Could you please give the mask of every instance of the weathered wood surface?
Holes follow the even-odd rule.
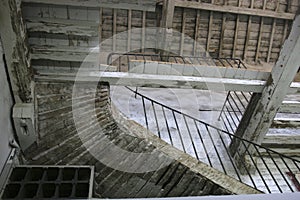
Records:
[[[94,37],[98,36],[98,23],[96,22],[77,20],[58,19],[50,18],[27,18],[26,21],[27,28],[28,32],[42,32],[56,34],[61,34],[72,35],[90,37]]]
[[[273,128],[300,128],[300,118],[275,118],[271,126]]]
[[[26,31],[21,12],[21,6],[19,0],[4,0],[0,2],[0,25],[1,27],[0,31],[2,43],[5,55],[8,73],[10,80],[13,92],[14,98],[17,103],[24,103],[31,102],[32,98],[31,93],[32,89],[31,80],[32,75],[31,68],[29,49],[27,45],[27,36]]]
[[[205,65],[184,64],[176,63],[169,63],[152,61],[148,61],[130,60],[130,71],[136,73],[148,74],[167,75],[167,74],[172,75],[198,76],[202,77],[206,77],[225,78],[232,79],[255,80],[262,80],[266,81],[269,78],[270,74],[269,72],[263,72],[255,70],[240,69],[236,68],[225,67],[221,67]]]
[[[230,6],[222,6],[205,3],[187,1],[175,0],[175,6],[179,7],[190,8],[205,10],[213,11],[230,13],[235,14],[239,14],[255,16],[268,17],[272,18],[285,19],[293,20],[295,16],[294,14],[286,13],[279,13],[272,11],[266,10],[263,12],[259,9],[254,9],[242,7]]]
[[[271,40],[272,26],[272,19],[264,16],[262,20],[263,26],[259,33],[260,17],[256,16],[252,16],[251,27],[250,31],[247,21],[249,15],[239,15],[238,29],[236,32],[237,14],[229,14],[226,12],[213,12],[191,8],[174,7],[175,1],[171,0],[167,4],[163,4],[163,9],[159,8],[154,12],[142,12],[134,9],[126,10],[122,9],[102,8],[101,13],[97,7],[76,7],[60,4],[60,5],[24,3],[23,8],[23,14],[29,21],[28,25],[30,33],[30,39],[33,40],[50,41],[56,42],[56,38],[66,45],[75,46],[80,46],[93,43],[90,39],[99,35],[100,42],[112,37],[113,39],[111,46],[103,45],[103,50],[111,51],[115,49],[118,51],[129,51],[135,49],[140,49],[147,48],[152,43],[156,43],[163,49],[168,49],[169,47],[172,52],[185,55],[198,55],[207,49],[214,56],[221,55],[225,57],[233,57],[233,55],[243,58],[247,55],[248,62],[257,61],[266,61],[268,57],[270,62],[274,62],[278,57],[280,51],[280,47],[288,32],[290,20],[277,19],[271,51],[268,45]],[[167,32],[166,37],[162,37],[163,32],[153,33],[135,32],[130,29],[137,28],[149,28],[158,26],[175,30],[179,32],[183,30],[185,35],[172,34],[171,30]],[[123,31],[130,31],[122,37],[113,37],[114,34],[123,32]],[[61,37],[61,33],[67,37],[63,41]],[[246,5],[242,0],[242,8]],[[284,13],[283,8],[281,8],[280,13]],[[95,29],[99,24],[99,31]],[[231,2],[227,4],[234,6]],[[221,2],[214,2],[219,5]],[[81,40],[80,37],[86,37]],[[165,46],[163,41],[167,42]]]
[[[130,86],[139,87],[146,87],[159,88],[163,87],[168,88],[187,88],[205,90],[214,90],[218,91],[222,90],[229,91],[261,92],[265,85],[266,81],[254,80],[225,79],[216,78],[196,77],[188,76],[162,75],[140,74],[129,73],[115,72],[84,72],[80,73],[76,80],[82,82],[91,82],[95,81],[108,82],[112,85]],[[75,81],[75,73],[68,73],[64,74],[60,73],[45,73],[35,76],[35,80],[52,81]]]
[[[300,102],[298,101],[283,101],[283,102],[279,110],[279,112],[286,113],[296,113],[294,114],[299,113],[300,115]]]
[[[58,47],[50,46],[32,46],[31,49],[31,58],[34,60],[42,59],[43,60],[63,61],[82,62],[90,62],[99,63],[99,53],[97,48],[76,47],[70,47],[66,46],[66,47],[62,46]]]
[[[88,7],[100,7],[104,8],[123,9],[131,9],[136,10],[151,11],[155,11],[156,4],[156,0],[142,0],[144,1],[136,0],[130,0],[125,2],[122,0],[113,0],[115,1],[107,0],[90,0],[86,1],[78,0],[63,0],[65,1],[57,0],[22,0],[22,2],[33,3],[47,4],[58,5],[79,6]]]

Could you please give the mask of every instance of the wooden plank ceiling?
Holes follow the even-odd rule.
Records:
[[[162,10],[161,3],[158,3],[155,11],[141,7],[140,8],[127,6],[120,8],[118,2],[115,8],[111,8],[114,4],[101,4],[95,0],[94,4],[83,4],[76,0],[56,1],[23,0],[22,10],[29,37],[29,43],[32,49],[33,64],[36,69],[45,68],[56,68],[73,69],[79,67],[81,61],[93,47],[110,38],[101,49],[107,53],[114,52],[125,52],[144,49],[152,45],[155,39],[161,37],[157,33],[140,30],[134,28],[153,28],[161,26]],[[171,23],[173,29],[184,34],[173,33],[171,51],[181,55],[199,55],[198,53],[206,50],[214,57],[238,57],[250,62],[275,62],[278,58],[281,47],[289,32],[293,17],[299,6],[297,0],[212,0],[190,1],[176,0],[174,13]],[[146,7],[155,1],[144,1]],[[136,6],[142,1],[135,1]],[[112,36],[127,31],[119,36]]]

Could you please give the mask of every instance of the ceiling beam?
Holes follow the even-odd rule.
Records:
[[[216,5],[208,3],[195,2],[189,1],[174,0],[175,2],[175,6],[178,7],[188,8],[206,10],[220,12],[245,15],[255,16],[268,17],[272,18],[281,19],[293,20],[295,16],[294,14],[288,13],[280,13],[273,11],[266,10],[262,11],[261,9],[256,9],[241,7],[220,5]]]
[[[22,2],[31,3],[39,3],[43,4],[62,5],[75,6],[92,7],[96,7],[96,8],[100,7],[104,8],[121,9],[129,9],[136,10],[149,11],[154,12],[156,7],[156,0],[142,0],[144,1],[136,0],[131,0],[127,1],[119,0],[112,0],[114,1],[108,0],[79,0],[22,0]]]
[[[36,81],[53,81],[66,82],[70,81],[89,82],[108,82],[112,85],[140,87],[163,88],[176,88],[189,89],[210,90],[221,91],[219,90],[232,91],[258,92],[262,91],[267,81],[255,80],[225,79],[204,77],[181,76],[169,75],[163,75],[141,74],[132,73],[116,72],[83,72],[75,78],[76,74],[72,73],[58,73],[42,73],[34,77]]]

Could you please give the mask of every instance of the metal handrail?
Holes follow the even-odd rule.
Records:
[[[147,128],[158,135],[162,139],[185,152],[191,154],[200,161],[204,162],[211,166],[232,177],[255,188],[269,193],[278,192],[293,192],[296,190],[293,186],[286,173],[293,173],[293,170],[300,171],[300,161],[294,158],[282,154],[237,136],[218,127],[209,124],[201,120],[165,105],[146,96],[128,87],[127,88],[134,93],[137,98],[141,98],[143,108],[145,123]],[[229,145],[234,139],[239,140],[245,149],[246,157],[237,152],[237,158],[231,156]],[[175,122],[176,128],[176,132],[172,133],[170,125],[172,124],[170,117]],[[154,125],[151,125],[151,114],[153,115]],[[179,118],[184,122],[179,124]],[[242,160],[246,162],[237,162],[237,160]],[[254,149],[254,155],[252,151],[248,149]],[[166,137],[162,136],[167,132]],[[166,131],[162,130],[165,126]],[[147,105],[150,111],[146,109]],[[160,116],[157,113],[162,112]],[[201,157],[203,152],[205,156]],[[273,184],[273,188],[269,186]],[[209,151],[210,147],[213,150]],[[189,149],[187,145],[191,147]]]

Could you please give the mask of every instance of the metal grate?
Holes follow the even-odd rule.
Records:
[[[89,166],[16,166],[12,171],[10,175],[7,183],[2,195],[2,199],[45,199],[49,198],[58,199],[86,199],[92,197],[93,180],[94,168]]]

